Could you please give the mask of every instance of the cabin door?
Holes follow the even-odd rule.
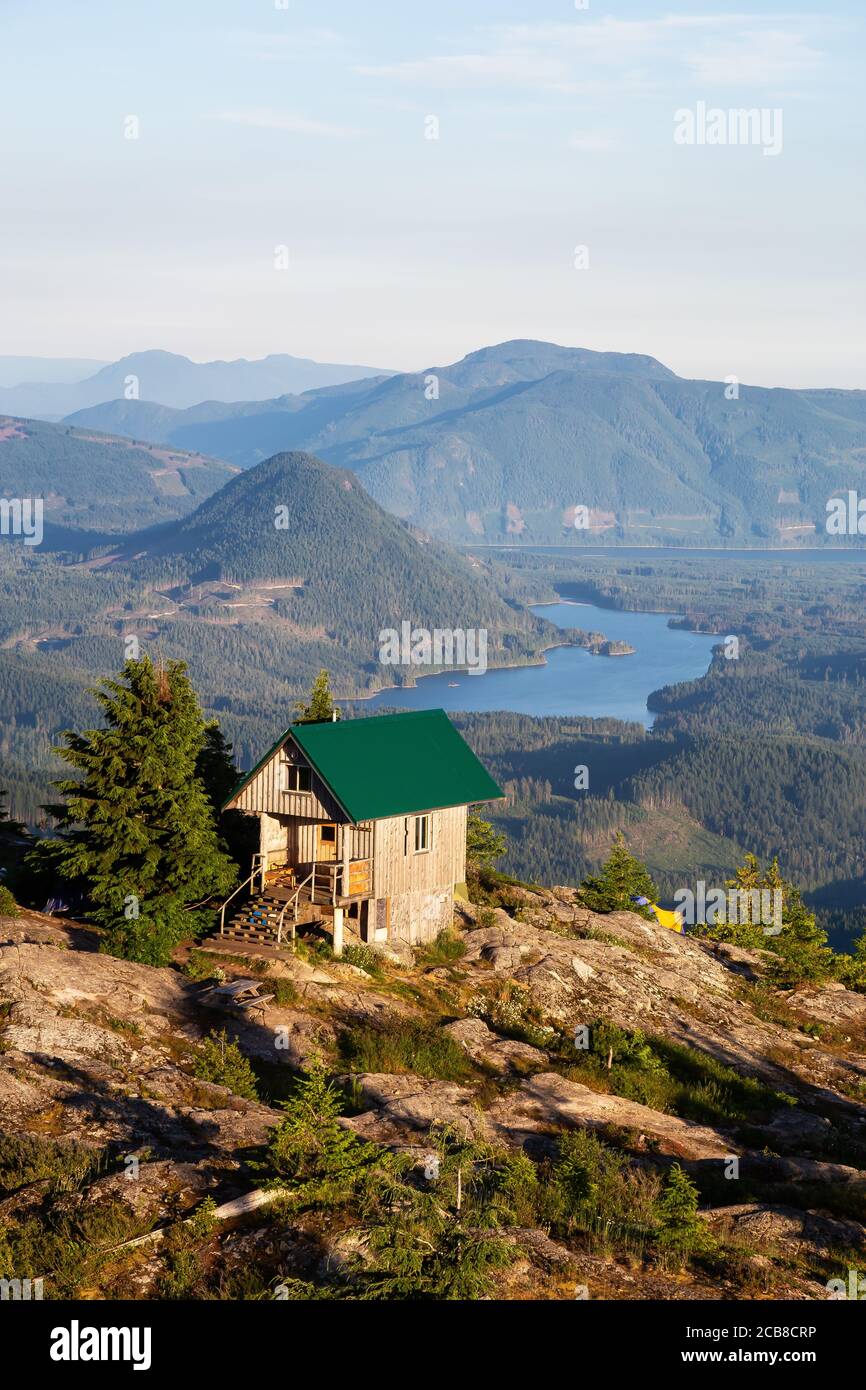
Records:
[[[322,863],[334,862],[337,857],[337,825],[330,823],[323,823],[318,825],[316,861]]]

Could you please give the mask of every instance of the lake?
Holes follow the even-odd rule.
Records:
[[[660,560],[705,559],[759,563],[776,563],[800,566],[818,564],[852,564],[866,565],[866,545],[830,545],[820,548],[729,549],[722,547],[687,548],[656,546],[627,546],[553,545],[545,546],[489,545],[478,546],[462,545],[461,549],[466,551],[493,550],[510,554],[565,555],[578,560],[585,556],[643,560],[649,563]]]
[[[506,710],[535,715],[579,715],[637,721],[648,727],[654,719],[646,707],[649,694],[662,686],[697,678],[708,670],[712,646],[723,638],[668,628],[669,614],[617,611],[586,603],[558,602],[533,606],[533,610],[557,626],[603,632],[611,640],[622,639],[637,649],[634,654],[616,657],[596,656],[580,648],[562,647],[547,651],[545,665],[500,669],[480,675],[450,674],[420,677],[414,688],[383,691],[364,703],[365,707],[435,708],[476,712]]]

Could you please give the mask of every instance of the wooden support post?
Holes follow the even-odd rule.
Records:
[[[342,897],[349,897],[350,881],[351,831],[351,827],[344,824],[342,828]]]
[[[333,919],[333,949],[335,956],[341,956],[343,951],[343,909],[335,907]]]

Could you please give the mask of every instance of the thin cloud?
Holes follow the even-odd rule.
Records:
[[[625,20],[606,17],[598,21],[551,22],[503,26],[480,31],[473,51],[431,55],[388,64],[356,66],[355,71],[364,76],[442,88],[475,85],[525,86],[563,93],[660,89],[673,73],[709,85],[779,85],[802,79],[819,67],[824,57],[809,34],[828,31],[827,21],[820,16],[718,14],[702,16],[667,16],[650,20]]]
[[[600,153],[609,151],[616,148],[618,143],[613,137],[599,132],[575,132],[568,137],[567,144],[570,149],[588,153]]]
[[[358,137],[366,132],[358,128],[342,126],[297,114],[264,108],[242,111],[229,111],[210,115],[208,119],[244,126],[301,135],[320,136],[345,139]]]
[[[345,49],[349,42],[345,35],[331,29],[309,27],[305,28],[293,28],[284,33],[244,30],[230,30],[225,32],[225,41],[233,51],[242,53],[245,58],[266,62],[283,61],[306,58],[318,51],[333,49]]]

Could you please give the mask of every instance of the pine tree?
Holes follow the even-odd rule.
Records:
[[[193,1062],[193,1072],[199,1079],[226,1087],[236,1095],[251,1100],[258,1100],[258,1092],[255,1075],[249,1061],[240,1050],[237,1043],[229,1039],[225,1028],[207,1035],[198,1046]]]
[[[736,870],[733,879],[726,880],[725,888],[736,890],[740,897],[740,903],[745,904],[745,913],[741,913],[740,920],[753,921],[752,911],[753,895],[756,891],[759,895],[763,883],[760,864],[754,853],[746,853],[742,866]],[[760,923],[760,908],[756,922]],[[777,861],[773,862],[778,870]]]
[[[225,739],[217,720],[206,722],[204,729],[204,742],[196,762],[196,775],[200,778],[214,814],[219,832],[227,850],[245,878],[250,871],[253,854],[259,849],[259,828],[257,819],[236,810],[223,811],[222,807],[240,781],[240,774],[234,762],[231,743]]]
[[[204,723],[202,745],[196,760],[196,774],[200,779],[213,809],[217,814],[240,780],[240,775],[232,757],[232,744],[226,740],[216,719]]]
[[[203,719],[183,662],[175,661],[160,669],[147,658],[126,662],[119,679],[107,680],[94,692],[104,714],[105,726],[82,734],[66,731],[59,753],[81,776],[56,783],[65,798],[58,866],[64,877],[85,882],[92,920],[106,932],[100,949],[149,964],[166,964],[176,943],[208,925],[211,914],[200,910],[213,895],[225,895],[236,881],[237,871],[220,844],[210,803],[195,768],[205,740]]]
[[[349,1200],[377,1160],[378,1150],[339,1124],[343,1106],[339,1092],[328,1079],[322,1061],[316,1058],[310,1065],[307,1074],[301,1077],[291,1098],[281,1104],[286,1116],[272,1132],[268,1148],[269,1169],[281,1179],[288,1181],[297,1191],[299,1200],[306,1206],[339,1205]]]
[[[9,794],[5,791],[0,791],[0,850],[15,843],[27,838],[28,834],[26,827],[20,822],[12,818],[3,803]]]
[[[498,1170],[500,1155],[486,1144],[473,1141],[453,1126],[431,1129],[428,1138],[437,1163],[422,1187],[399,1181],[393,1166],[378,1174],[368,1202],[368,1248],[370,1257],[358,1271],[366,1299],[475,1300],[489,1295],[493,1273],[509,1264],[514,1255],[497,1229],[508,1216],[508,1194],[503,1191],[503,1177],[526,1198],[528,1182],[526,1173],[511,1168],[506,1175]]]
[[[657,891],[647,868],[629,852],[621,831],[617,836],[609,857],[602,866],[598,874],[584,879],[581,884],[581,900],[590,910],[600,912],[627,911],[637,912],[651,920],[656,920],[648,906],[636,903],[634,899],[644,897],[652,902],[656,900]]]
[[[698,1215],[699,1192],[697,1188],[678,1163],[674,1163],[670,1170],[664,1189],[656,1205],[655,1213],[658,1224],[658,1241],[663,1254],[671,1256],[680,1263],[707,1245],[708,1234]]]
[[[469,811],[467,819],[466,846],[466,858],[467,870],[475,874],[492,868],[494,861],[502,857],[506,851],[507,843],[504,835],[496,831],[491,823],[485,820],[476,811]]]
[[[330,722],[335,716],[339,719],[339,711],[334,704],[330,686],[329,672],[323,668],[315,680],[308,703],[297,701],[295,707],[295,723],[322,722]]]
[[[764,871],[757,857],[749,853],[726,886],[739,892],[737,919],[703,929],[701,934],[715,940],[729,941],[749,949],[766,949],[775,957],[768,965],[768,977],[780,987],[791,987],[801,982],[821,980],[845,972],[846,962],[829,949],[827,934],[803,902],[800,889],[783,877],[776,857]],[[775,919],[776,892],[781,895],[781,913],[779,923]],[[770,922],[763,919],[768,903],[773,916]]]

